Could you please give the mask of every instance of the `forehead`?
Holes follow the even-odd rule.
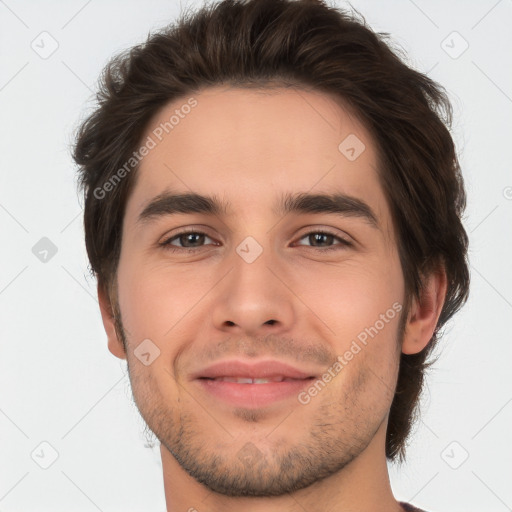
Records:
[[[127,206],[127,215],[136,215],[150,199],[167,190],[219,196],[232,206],[234,212],[264,205],[272,208],[275,197],[283,192],[341,193],[359,198],[370,204],[379,217],[386,216],[386,203],[377,173],[377,158],[376,149],[368,131],[351,111],[329,95],[320,92],[286,88],[264,89],[243,89],[224,86],[210,88],[167,104],[150,121],[142,139],[143,144],[151,139],[151,148],[140,163],[136,185]]]

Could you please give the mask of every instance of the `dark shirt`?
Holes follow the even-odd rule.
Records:
[[[424,512],[424,511],[413,506],[409,504],[404,502],[400,502],[400,504],[404,510],[406,512]]]

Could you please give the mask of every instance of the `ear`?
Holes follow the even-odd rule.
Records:
[[[106,291],[104,286],[102,286],[98,283],[97,291],[103,325],[107,335],[108,341],[108,348],[113,355],[121,359],[126,359],[126,355],[123,344],[121,339],[119,339],[115,325],[114,315],[110,299]]]
[[[427,345],[432,337],[438,321],[445,300],[447,289],[447,278],[444,266],[433,271],[423,279],[423,286],[419,298],[415,297],[413,298],[407,321],[402,346],[402,353],[407,354],[416,354],[423,350]]]

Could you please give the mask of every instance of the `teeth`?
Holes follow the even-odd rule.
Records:
[[[250,378],[231,378],[227,377],[229,378],[220,379],[222,380],[230,382],[234,382],[242,384],[250,384],[252,383],[252,379]]]
[[[239,377],[241,378],[231,377],[219,377],[212,380],[219,381],[232,382],[242,384],[261,384],[273,382],[291,381],[296,379],[291,379],[280,377],[270,379],[262,378],[245,378]]]

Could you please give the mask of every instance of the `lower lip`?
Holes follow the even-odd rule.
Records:
[[[232,405],[249,409],[254,409],[270,405],[276,402],[295,397],[307,386],[315,379],[310,378],[308,379],[300,379],[289,381],[263,383],[259,384],[245,384],[207,379],[196,379],[203,390],[220,399]]]

